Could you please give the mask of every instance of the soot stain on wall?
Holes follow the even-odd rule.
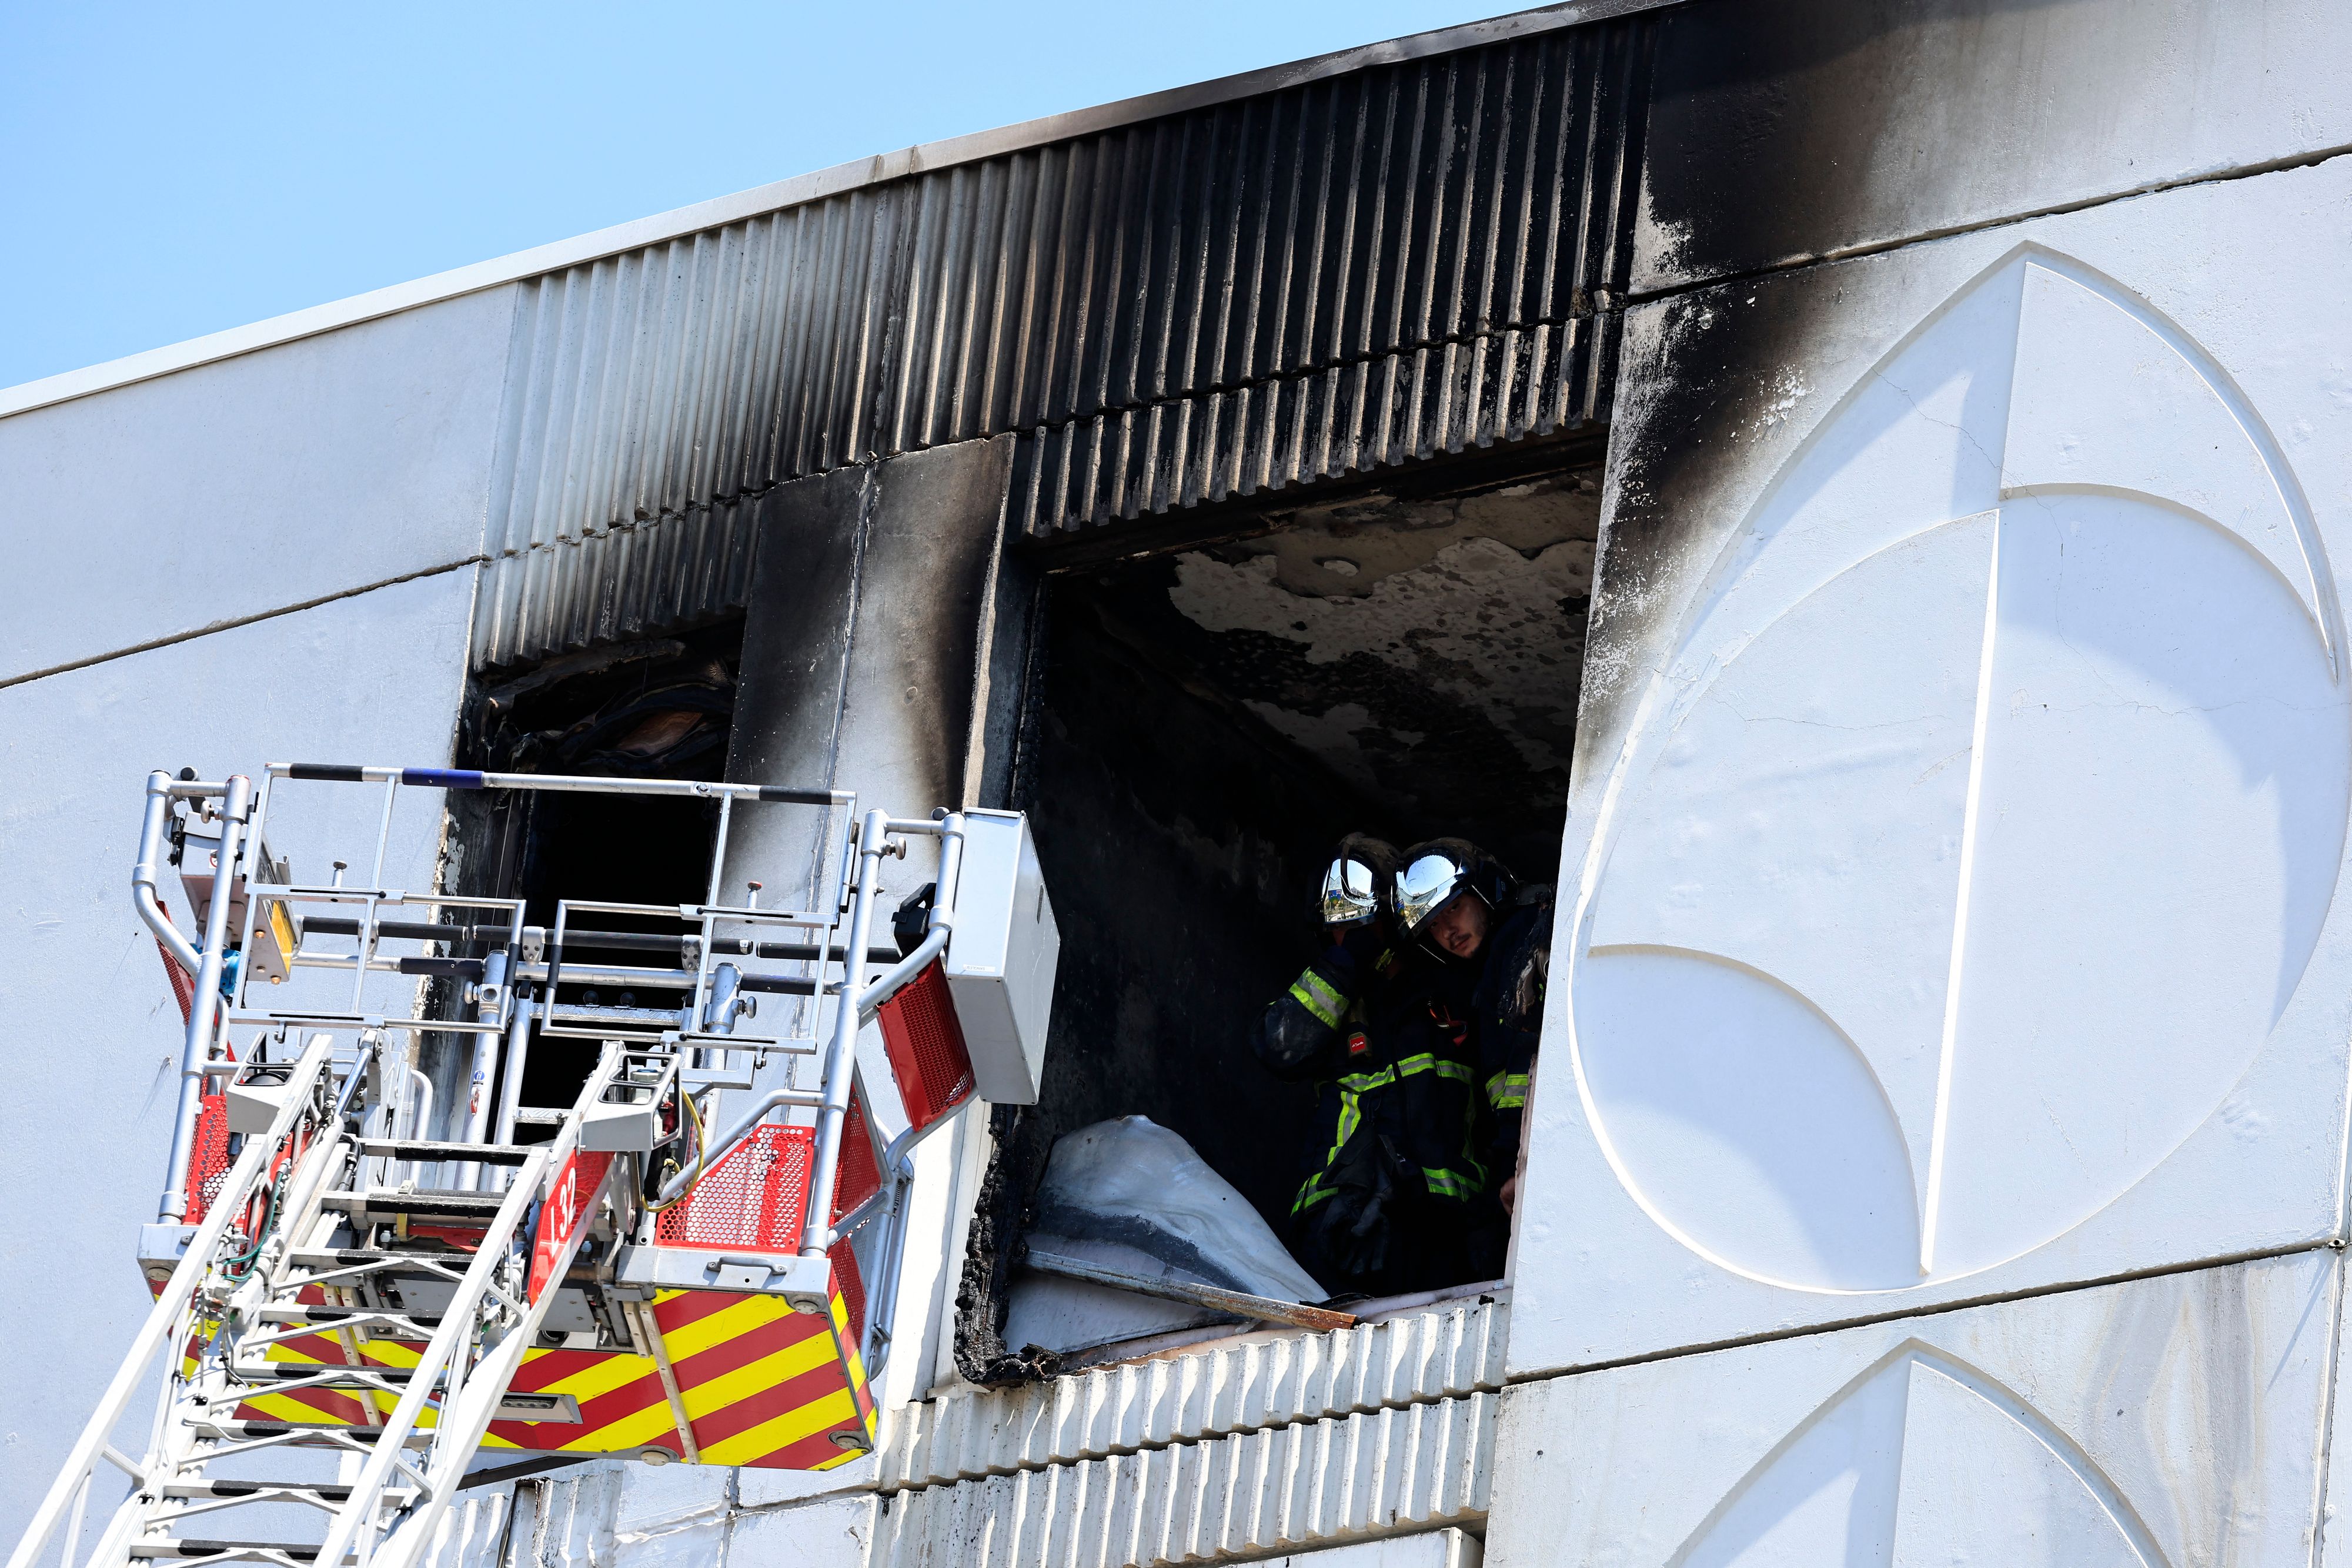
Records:
[[[1649,254],[1640,260],[1636,288],[1778,267],[1894,238],[1910,211],[1965,211],[1974,197],[1968,163],[1937,137],[1998,121],[2013,68],[1989,70],[1987,62],[2032,49],[2032,32],[2010,21],[2011,14],[2063,10],[2073,0],[1709,0],[1668,10],[1660,21],[1642,187]],[[1922,189],[1947,193],[1941,200],[1917,201]]]
[[[1825,344],[1854,329],[1848,263],[1806,268],[1761,279],[1723,284],[1642,308],[1630,315],[1607,504],[1599,534],[1576,747],[1577,777],[1602,779],[1650,670],[1675,654],[1674,640],[1691,596],[1744,524],[1747,488],[1763,445],[1795,445],[1847,389],[1813,384]]]
[[[717,779],[727,755],[735,713],[744,622],[732,619],[711,626],[558,656],[472,686],[461,723],[459,764],[490,770],[679,779]],[[593,899],[673,905],[700,900],[717,816],[710,802],[562,793],[452,790],[444,885],[465,895],[524,898],[529,923],[551,925],[558,899]],[[569,1040],[541,1040],[532,1048],[522,1087],[523,1104],[543,1107],[569,1105],[593,1062],[594,1049]],[[419,1052],[446,1117],[464,1106],[473,1037],[434,1032]],[[458,983],[436,979],[428,997],[431,1016],[458,1017]],[[609,913],[596,922],[610,928],[668,925]],[[517,1137],[527,1143],[550,1135],[545,1129],[522,1129]]]

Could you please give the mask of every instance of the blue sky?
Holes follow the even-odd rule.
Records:
[[[1511,0],[1192,0],[1183,4],[750,5],[84,5],[0,0],[0,387],[72,369],[561,238],[868,154],[1507,11]]]

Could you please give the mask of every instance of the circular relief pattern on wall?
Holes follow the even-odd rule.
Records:
[[[2244,400],[2194,344],[2125,291],[2062,258],[2029,250],[1982,276],[1900,345],[1808,440],[1759,505],[1684,649],[1682,697],[1634,737],[1585,916],[1572,988],[1576,1057],[1593,1120],[1626,1186],[1670,1231],[1724,1266],[1773,1283],[1829,1291],[1893,1290],[1990,1268],[2064,1233],[2135,1185],[2219,1107],[2273,1029],[2309,960],[2334,886],[2352,786],[2337,615],[2300,492]]]

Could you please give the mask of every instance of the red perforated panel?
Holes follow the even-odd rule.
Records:
[[[813,1157],[814,1134],[812,1129],[765,1123],[706,1173],[687,1198],[659,1214],[655,1239],[658,1245],[708,1249],[739,1248],[767,1252],[796,1252],[801,1243]]]
[[[926,1127],[970,1097],[974,1082],[967,1047],[953,1005],[941,963],[935,959],[878,1009],[878,1019],[894,1076],[911,1124]]]
[[[841,1218],[872,1196],[880,1186],[880,1174],[860,1095],[854,1089],[844,1120],[840,1155],[837,1161],[835,1188],[828,1222],[838,1224]]]
[[[183,1017],[184,1025],[192,1021],[194,990],[194,977],[174,958],[158,936],[156,946],[167,973],[167,977]],[[163,918],[170,923],[169,914],[165,910]]]
[[[186,1180],[187,1209],[184,1221],[191,1226],[203,1223],[231,1169],[228,1119],[223,1094],[204,1095],[190,1151]]]

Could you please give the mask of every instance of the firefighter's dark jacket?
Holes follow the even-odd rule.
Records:
[[[1360,1174],[1370,1164],[1384,1165],[1392,1178],[1412,1179],[1442,1206],[1466,1205],[1486,1189],[1486,1173],[1476,1158],[1479,1083],[1471,1020],[1477,965],[1451,966],[1402,946],[1382,951],[1361,936],[1328,948],[1265,1010],[1252,1037],[1260,1064],[1280,1079],[1317,1082],[1318,1094],[1307,1174],[1294,1200],[1293,1214],[1300,1218],[1365,1180]]]
[[[1544,1005],[1553,918],[1551,889],[1538,886],[1526,890],[1504,915],[1490,941],[1473,1003],[1480,1090],[1486,1109],[1486,1130],[1480,1144],[1480,1158],[1497,1184],[1508,1178],[1516,1166],[1521,1137],[1521,1123],[1531,1080]]]

